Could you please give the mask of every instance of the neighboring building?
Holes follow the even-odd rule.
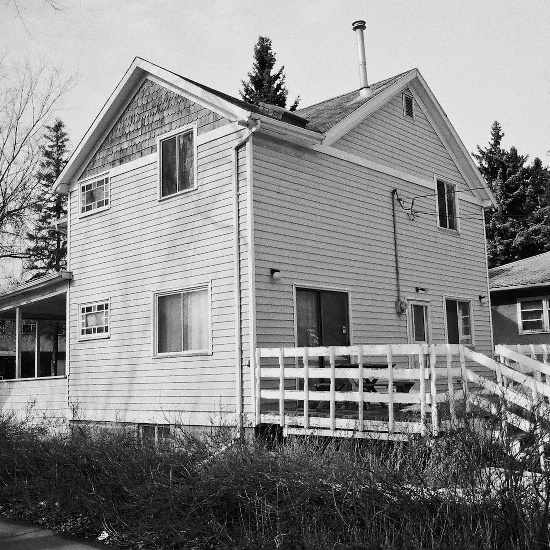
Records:
[[[466,343],[487,354],[492,350],[489,305],[479,297],[488,295],[483,212],[494,200],[470,157],[420,73],[414,69],[370,86],[370,91],[354,91],[293,113],[268,105],[252,106],[137,58],[70,159],[55,188],[69,196],[69,270],[0,300],[0,316],[22,319],[45,315],[62,317],[66,306],[68,376],[19,382],[18,391],[0,400],[4,408],[24,406],[24,393],[41,396],[41,408],[55,410],[61,400],[77,406],[80,418],[96,421],[162,425],[176,421],[205,427],[218,422],[253,425],[253,374],[250,364],[256,346],[331,345],[355,343],[402,343],[420,341]]]
[[[550,251],[542,254],[496,267],[489,270],[494,344],[550,344]]]

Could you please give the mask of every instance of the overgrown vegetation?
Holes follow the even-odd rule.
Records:
[[[161,449],[139,445],[133,431],[101,432],[80,424],[53,436],[46,426],[0,417],[0,507],[5,514],[94,539],[102,533],[107,543],[129,548],[155,548],[416,549],[535,549],[548,547],[548,474],[523,475],[538,468],[536,441],[522,450],[521,456],[510,457],[494,430],[473,430],[468,420],[460,430],[433,440],[421,439],[408,443],[398,443],[316,440],[292,440],[275,446],[252,440],[220,447],[224,442],[187,436],[182,432]]]

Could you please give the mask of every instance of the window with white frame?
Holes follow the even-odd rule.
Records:
[[[155,348],[155,355],[186,353],[208,353],[210,349],[210,317],[209,288],[205,287],[155,294],[155,319],[156,323]]]
[[[159,145],[160,173],[160,197],[166,197],[195,187],[195,142],[194,127],[160,140]]]
[[[437,198],[438,220],[438,225],[443,228],[451,229],[456,231],[458,229],[457,220],[456,190],[454,185],[437,179]]]
[[[409,118],[414,119],[414,101],[412,96],[408,93],[403,93],[403,114],[404,116]]]
[[[446,299],[445,303],[447,338],[448,344],[473,344],[472,329],[471,310],[469,301],[450,299]]]
[[[549,298],[531,298],[518,301],[518,327],[520,333],[525,333],[546,332],[550,331],[549,312]]]
[[[98,302],[83,304],[80,307],[80,336],[82,339],[89,338],[99,338],[108,337],[110,333],[109,322],[109,314],[110,306],[108,301]]]
[[[109,195],[109,176],[102,176],[102,177],[86,181],[80,184],[81,208],[81,213],[83,214],[107,208],[109,205],[110,196]]]

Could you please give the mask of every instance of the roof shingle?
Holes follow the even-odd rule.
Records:
[[[550,252],[546,252],[532,257],[520,260],[496,267],[489,270],[489,284],[491,290],[500,290],[513,287],[526,287],[538,285],[542,285],[546,283],[550,284]]]

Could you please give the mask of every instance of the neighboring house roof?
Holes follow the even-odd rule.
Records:
[[[513,262],[493,268],[489,269],[489,284],[491,292],[498,291],[509,290],[519,288],[543,286],[550,285],[550,251],[542,254]]]
[[[139,58],[135,58],[132,64],[73,153],[54,186],[54,191],[66,192],[68,184],[80,176],[81,170],[105,137],[127,103],[145,78],[149,78],[177,93],[181,94],[229,119],[245,126],[253,124],[255,119],[261,119],[264,132],[268,125],[275,126],[277,138],[293,137],[312,145],[319,144],[330,146],[338,139],[393,98],[398,93],[408,88],[422,107],[436,132],[444,144],[474,194],[487,206],[495,205],[495,199],[440,105],[416,68],[371,85],[369,97],[361,97],[356,90],[294,112],[268,104],[252,105]]]

